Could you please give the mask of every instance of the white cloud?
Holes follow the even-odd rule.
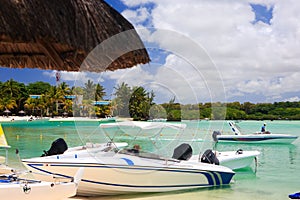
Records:
[[[161,65],[156,63],[158,70],[154,72],[149,70],[156,64],[151,63],[150,65],[139,66],[131,69],[114,71],[105,73],[105,78],[116,80],[116,85],[124,82],[131,86],[142,86],[149,91],[153,90],[155,93],[157,98],[154,99],[159,103],[167,102],[174,97],[176,98],[176,102],[187,103],[217,101],[216,97],[212,91],[215,89],[215,81],[222,81],[215,77],[209,80],[201,73],[198,68],[187,62],[183,59],[173,54],[171,54],[166,57],[166,63]],[[220,82],[216,85],[220,85]],[[221,90],[220,94],[222,94]]]
[[[124,4],[129,7],[134,7],[146,4],[154,1],[150,0],[121,0],[123,3]]]
[[[43,75],[48,77],[55,78],[56,71],[43,71],[42,75],[43,73]]]
[[[289,98],[282,101],[288,102],[286,101],[292,102],[296,102],[300,101],[300,97],[296,96]]]
[[[295,93],[300,92],[299,82],[298,78],[300,74],[300,24],[298,19],[300,18],[300,2],[295,0],[282,1],[278,0],[266,0],[262,1],[254,0],[249,1],[231,0],[189,0],[185,1],[179,0],[153,0],[152,2],[156,4],[151,11],[146,13],[150,15],[154,29],[167,29],[183,35],[198,43],[210,57],[213,63],[215,63],[217,71],[221,73],[221,77],[224,83],[229,100],[233,101],[235,97],[245,95],[245,102],[253,93],[253,96],[265,96],[266,100],[283,100],[288,93]],[[175,39],[167,35],[157,36],[155,32],[151,32],[141,31],[140,33],[143,39],[149,41],[158,43],[159,48],[179,49],[186,52],[190,51],[193,52],[193,48],[182,43],[179,38]],[[254,3],[266,5],[269,9],[273,5],[273,17],[270,25],[259,22],[255,24],[251,23],[255,19],[255,15],[249,3]],[[140,9],[130,11],[136,13],[136,20],[133,20],[137,27],[143,26]],[[147,1],[138,1],[131,1],[126,5],[143,7]],[[182,72],[187,76],[193,72],[187,69]],[[169,77],[169,74],[159,74],[159,76],[164,76]],[[171,61],[166,60],[166,64],[162,63],[164,67]],[[202,67],[201,70],[210,70]],[[164,70],[163,66],[160,73]]]
[[[148,19],[150,16],[151,18],[149,11],[148,12],[147,8],[141,7],[143,8],[139,8],[135,10],[126,10],[122,13],[125,18],[129,20],[133,23],[136,24],[141,23]]]

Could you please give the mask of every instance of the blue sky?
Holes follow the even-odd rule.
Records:
[[[271,24],[271,20],[273,16],[273,6],[270,6],[269,9],[266,5],[256,4],[250,4],[254,13],[255,13],[255,19],[253,21],[254,24],[260,22],[265,23],[270,25]]]
[[[100,74],[86,73],[81,74],[62,72],[62,79],[71,85],[80,86],[85,81],[92,79],[107,88],[107,93],[111,94],[118,83],[125,81],[131,85],[140,85],[156,93],[156,102],[162,102],[167,101],[175,95],[178,102],[185,103],[206,102],[219,100],[223,101],[258,102],[293,101],[300,101],[300,87],[298,79],[300,72],[299,62],[300,56],[300,25],[296,19],[298,19],[300,4],[296,1],[282,2],[278,0],[248,1],[189,0],[185,1],[177,0],[105,0],[117,10],[135,26],[151,56],[152,63],[126,70],[119,70]],[[44,81],[55,85],[55,72],[51,71],[24,69],[12,69],[0,67],[0,81],[4,82],[11,78],[26,84],[37,81]],[[199,60],[193,60],[196,56]]]

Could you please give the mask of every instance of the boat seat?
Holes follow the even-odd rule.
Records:
[[[186,160],[186,161],[190,159],[192,155],[193,151],[191,146],[188,144],[184,143],[175,148],[173,154],[172,158],[179,160]]]
[[[213,151],[214,150],[208,149],[203,153],[203,155],[201,157],[201,162],[210,164],[214,164],[219,165],[219,159],[218,161],[217,157]]]

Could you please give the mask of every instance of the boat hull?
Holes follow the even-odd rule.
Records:
[[[227,167],[233,170],[241,169],[243,168],[250,167],[254,160],[260,153],[259,151],[242,151],[236,152],[238,151],[227,151],[219,152],[217,151],[213,153],[215,153],[220,165]],[[190,160],[199,161],[199,155],[193,155]]]
[[[240,153],[230,151],[228,152],[222,152],[218,153],[221,154],[217,156],[219,160],[221,165],[225,166],[233,170],[241,169],[243,168],[250,167],[252,163],[253,163],[255,159],[260,153],[259,151],[243,151]]]
[[[84,167],[84,173],[78,188],[78,194],[87,196],[104,195],[112,195],[129,193],[150,192],[162,192],[196,188],[217,186],[227,184],[229,184],[234,174],[231,170],[215,171],[203,170],[198,168],[194,168],[187,163],[181,163],[181,166],[174,166],[172,165],[163,167],[153,166],[146,166],[132,165],[129,160],[126,161],[128,165],[120,164],[108,164],[86,163],[68,163],[60,162],[58,163],[52,162],[45,163],[33,162],[29,160],[25,160],[24,162],[30,170],[35,172],[61,175],[62,176],[71,177],[80,167]],[[204,163],[205,168],[210,168],[210,166]],[[213,168],[223,169],[220,165]],[[42,179],[46,177],[44,176],[36,178]]]
[[[218,142],[235,143],[251,143],[274,144],[289,144],[296,140],[298,138],[297,136],[293,136],[281,134],[250,134],[248,135],[218,135],[217,138]]]
[[[0,196],[3,197],[9,197],[9,199],[35,200],[60,200],[66,198],[71,197],[76,195],[77,185],[73,182],[64,183],[42,182],[39,182],[35,183],[28,183],[26,186],[25,183],[0,183]]]

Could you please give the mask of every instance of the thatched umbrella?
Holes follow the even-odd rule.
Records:
[[[36,68],[53,70],[72,71],[79,71],[81,64],[91,50],[95,48],[100,43],[117,34],[130,30],[126,36],[125,41],[129,51],[120,51],[118,46],[111,45],[103,51],[109,55],[103,56],[99,59],[109,66],[97,67],[99,66],[86,67],[84,70],[99,72],[107,70],[113,70],[131,67],[138,64],[144,64],[150,61],[148,54],[141,40],[131,24],[115,10],[102,0],[1,0],[0,13],[0,66],[4,66],[12,68]],[[124,39],[117,39],[116,44],[124,43]],[[114,58],[112,61],[110,55],[115,55]]]
[[[20,110],[18,113],[22,115],[26,114],[25,113],[25,111],[24,110]]]
[[[7,114],[7,117],[10,112],[11,114],[11,111],[7,109],[3,112]]]

